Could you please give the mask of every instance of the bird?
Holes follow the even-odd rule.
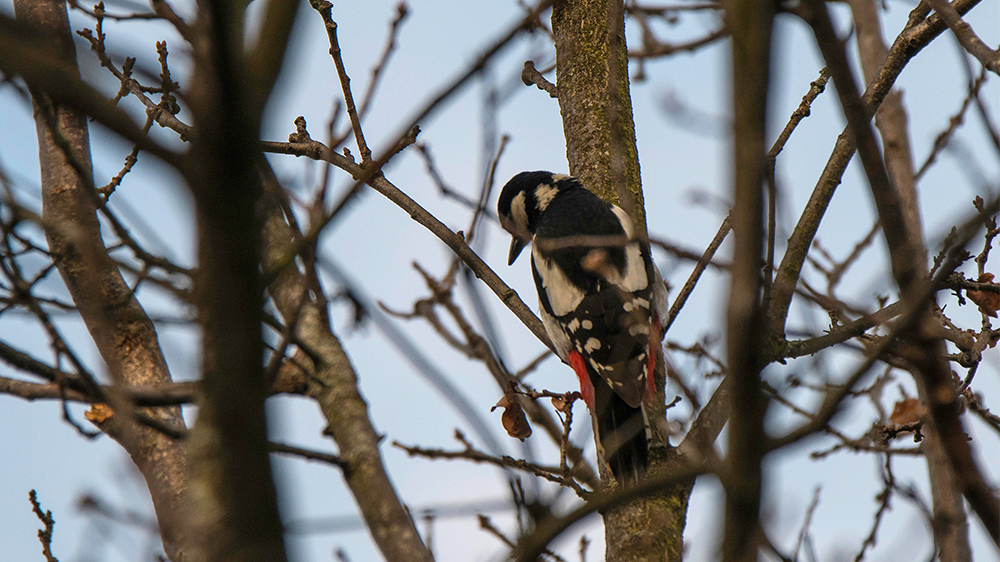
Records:
[[[645,408],[655,392],[653,372],[657,354],[662,353],[662,321],[666,316],[666,289],[645,242],[636,238],[634,225],[625,210],[602,200],[574,177],[543,171],[519,172],[504,185],[496,205],[501,226],[512,235],[507,264],[512,265],[528,243],[532,243],[531,269],[539,300],[539,315],[558,356],[573,369],[580,382],[581,394],[591,413],[600,453],[618,484],[625,486],[636,485],[648,469],[650,424]]]

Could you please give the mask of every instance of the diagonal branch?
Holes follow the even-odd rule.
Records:
[[[964,21],[957,10],[945,0],[928,0],[928,4],[944,19],[955,35],[959,42],[968,53],[976,57],[985,68],[996,74],[1000,74],[1000,51],[989,48],[978,36],[969,24]]]
[[[317,276],[299,270],[295,262],[286,260],[287,248],[294,247],[302,235],[286,221],[281,200],[284,193],[269,167],[261,167],[266,193],[261,206],[265,217],[263,232],[264,251],[263,262],[265,269],[276,273],[268,288],[276,307],[286,319],[297,317],[296,337],[310,352],[312,359],[307,361],[312,382],[306,392],[316,400],[328,422],[326,432],[338,443],[345,482],[353,495],[377,545],[386,559],[392,561],[430,561],[431,557],[387,475],[379,448],[380,437],[373,427],[366,404],[357,387],[357,375],[330,324],[324,303],[319,300],[322,290],[315,285]]]
[[[14,7],[18,18],[30,23],[37,31],[29,35],[25,26],[0,17],[0,65],[5,72],[21,70],[32,91],[40,156],[44,227],[58,269],[94,341],[117,384],[155,386],[170,382],[170,374],[157,341],[155,328],[128,287],[104,245],[97,216],[90,159],[89,135],[86,118],[78,109],[85,109],[134,142],[172,160],[173,155],[149,140],[128,117],[79,79],[65,4],[57,0],[37,1],[17,0]],[[167,555],[176,560],[187,544],[180,515],[182,492],[186,485],[186,452],[180,443],[134,422],[131,416],[118,415],[100,427],[115,439],[131,456],[147,482],[160,525],[160,532]],[[157,409],[151,416],[171,426],[184,426],[178,407]],[[39,38],[47,37],[52,49],[26,47]],[[45,94],[58,92],[62,95],[54,99]]]
[[[503,304],[528,327],[537,338],[551,350],[551,344],[541,322],[520,298],[468,245],[463,236],[454,232],[443,223],[382,175],[367,180],[367,184],[389,199],[448,246],[500,299]],[[320,142],[311,139],[307,142],[282,143],[276,142],[262,142],[263,149],[268,152],[304,156],[328,162],[349,173],[357,179],[364,177],[365,173],[361,166],[346,157],[335,152]]]
[[[777,335],[783,334],[789,308],[805,259],[822,219],[856,147],[847,129],[839,137],[828,161],[789,239],[784,256],[776,272],[768,314],[773,329]],[[877,71],[862,99],[867,110],[871,112],[878,108],[889,92],[902,70],[911,59],[947,28],[946,24],[937,14],[927,17],[927,10],[917,7],[911,14],[909,21],[890,47],[886,58]],[[960,14],[964,14],[978,4],[981,0],[955,0],[953,5]]]

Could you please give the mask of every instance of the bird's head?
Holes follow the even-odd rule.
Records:
[[[531,241],[541,215],[560,192],[569,189],[582,187],[577,179],[563,174],[555,174],[546,171],[520,172],[506,183],[500,194],[497,207],[498,217],[503,228],[513,235],[508,256],[508,266],[514,262],[527,243]]]

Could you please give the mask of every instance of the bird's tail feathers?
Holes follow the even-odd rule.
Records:
[[[602,381],[594,381],[595,401],[593,414],[596,421],[595,428],[602,451],[600,456],[604,458],[616,480],[623,486],[635,485],[645,473],[648,465],[649,437],[648,421],[642,407],[634,408],[627,403]]]

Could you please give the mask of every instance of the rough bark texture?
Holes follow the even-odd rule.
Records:
[[[631,214],[641,232],[646,232],[644,205],[629,86],[628,63],[624,32],[624,14],[621,1],[613,0],[563,1],[554,3],[551,20],[557,54],[556,66],[558,97],[567,147],[567,157],[570,173],[580,178],[587,187],[604,199],[619,205]]]
[[[297,341],[308,350],[308,357],[300,353],[300,361],[311,366],[308,395],[315,399],[328,423],[326,431],[338,444],[344,480],[355,499],[370,533],[385,559],[392,562],[430,562],[433,558],[423,543],[413,522],[391,483],[383,465],[378,445],[381,439],[373,428],[364,398],[360,395],[355,371],[330,325],[321,289],[310,285],[310,278],[288,260],[288,252],[296,241],[295,234],[282,213],[281,190],[270,169],[266,168],[263,175],[267,191],[262,207],[264,218],[265,268],[269,271],[281,268],[270,287],[270,293],[286,322],[296,322]]]
[[[628,78],[627,54],[624,33],[624,12],[621,0],[556,1],[551,18],[557,56],[556,64],[558,96],[564,129],[570,173],[580,178],[586,186],[607,201],[620,205],[634,218],[638,232],[646,233],[645,218]],[[682,538],[688,499],[693,481],[662,492],[615,506],[603,512],[606,538],[606,559],[611,562],[622,560],[680,560],[683,548]],[[665,436],[656,434],[652,445],[649,474],[654,475],[667,470],[680,459],[666,442]],[[606,486],[613,480],[602,469],[602,480]],[[663,405],[662,391],[655,403]]]
[[[733,164],[734,176],[732,222],[735,242],[727,316],[727,355],[733,394],[728,425],[729,435],[726,470],[723,480],[726,497],[725,501],[723,562],[757,561],[762,485],[761,463],[765,450],[764,416],[766,405],[760,386],[760,373],[765,364],[766,320],[760,299],[764,230],[764,208],[763,203],[766,147],[765,138],[772,27],[775,3],[769,0],[732,0],[725,4],[727,26],[732,36]]]
[[[77,110],[53,102],[45,93],[32,90],[33,106],[38,138],[45,233],[57,267],[116,385],[156,387],[171,380],[153,325],[125,282],[104,245],[96,212],[98,199],[94,193],[87,117]],[[156,513],[165,552],[173,561],[182,559],[186,543],[181,512],[185,480],[186,452],[180,443],[135,422],[127,412],[116,411],[116,415],[101,424],[101,428],[127,451],[146,480]],[[17,17],[47,35],[60,60],[76,70],[76,56],[64,2],[56,0],[16,0],[14,4]],[[174,427],[184,426],[179,407],[142,409],[146,414]]]
[[[249,80],[242,54],[241,6],[237,3],[208,2],[200,5],[196,27],[204,39],[194,45],[195,70],[188,97],[196,127],[192,141],[190,165],[183,169],[195,200],[198,219],[199,267],[196,283],[196,298],[202,330],[203,381],[197,421],[188,440],[191,454],[189,484],[191,503],[188,522],[198,539],[190,561],[279,561],[285,559],[283,537],[267,446],[261,317],[264,303],[260,264],[261,230],[256,210],[262,188],[256,166],[262,158],[258,145],[259,109],[263,104],[246,99],[258,86]]]

